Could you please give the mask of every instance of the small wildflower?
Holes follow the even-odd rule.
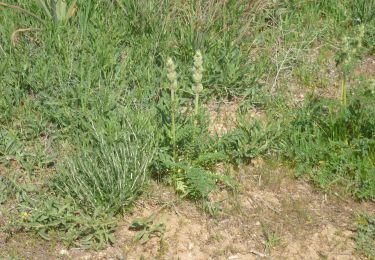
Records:
[[[26,212],[22,212],[21,215],[22,220],[26,220],[28,217],[28,213]]]

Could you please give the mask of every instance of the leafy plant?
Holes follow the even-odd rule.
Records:
[[[237,125],[234,129],[223,135],[221,139],[218,142],[218,150],[223,151],[229,161],[238,164],[244,164],[248,163],[255,157],[263,155],[270,149],[272,141],[277,137],[277,133],[274,133],[273,128],[271,132],[271,130],[266,128],[267,127],[262,126],[260,122],[255,119],[250,121],[248,120],[240,119]]]
[[[154,170],[168,182],[173,185],[178,192],[184,196],[195,199],[207,199],[209,193],[215,189],[217,180],[221,178],[219,174],[213,174],[210,168],[216,162],[224,159],[225,155],[216,149],[216,142],[215,138],[211,137],[208,130],[208,122],[203,110],[199,103],[199,96],[203,89],[202,81],[203,63],[203,59],[201,53],[197,51],[194,59],[193,76],[194,84],[192,89],[194,97],[194,109],[188,110],[190,99],[180,97],[183,88],[177,88],[177,75],[173,61],[168,58],[167,65],[167,75],[169,82],[169,96],[164,92],[159,104],[161,134],[160,147],[153,164]],[[186,107],[185,111],[181,110]]]
[[[366,214],[362,214],[358,216],[357,221],[357,230],[354,238],[356,242],[358,251],[370,259],[375,259],[375,249],[374,245],[375,241],[375,216]]]
[[[40,196],[38,201],[34,202],[32,200],[27,203],[20,204],[20,217],[13,225],[26,231],[32,231],[41,237],[46,240],[56,240],[61,241],[70,246],[74,245],[86,248],[102,248],[109,244],[114,243],[115,239],[113,235],[116,225],[115,219],[109,214],[97,208],[90,214],[85,213],[70,200],[66,199],[62,199],[50,194],[48,197]]]
[[[254,156],[267,155],[274,149],[288,162],[295,166],[297,174],[308,174],[315,184],[328,190],[338,184],[361,199],[374,198],[374,181],[373,90],[362,93],[352,93],[347,84],[354,82],[352,72],[357,60],[374,50],[375,34],[372,1],[361,0],[257,1],[239,0],[217,1],[172,1],[138,0],[96,1],[55,0],[19,1],[9,4],[0,2],[2,10],[0,35],[11,35],[14,43],[18,34],[37,31],[33,24],[43,24],[49,32],[25,37],[14,49],[7,37],[0,37],[0,126],[0,168],[11,174],[17,171],[23,186],[7,176],[0,181],[0,200],[21,199],[17,203],[26,207],[16,217],[30,224],[25,230],[46,234],[51,239],[72,232],[69,241],[76,244],[100,230],[104,236],[89,241],[110,241],[104,237],[112,233],[113,225],[99,226],[107,222],[109,213],[126,208],[142,189],[141,182],[129,177],[129,168],[148,168],[141,163],[134,166],[136,160],[145,161],[137,145],[154,139],[146,154],[154,155],[150,171],[171,185],[183,196],[203,202],[205,209],[213,215],[219,210],[216,202],[211,200],[210,193],[225,186],[230,188],[234,186],[229,176],[214,173],[217,162],[248,163]],[[294,80],[291,76],[297,65],[315,55],[316,50],[327,49],[327,54],[337,51],[337,63],[342,70],[342,101],[314,98],[288,114],[288,96],[284,92]],[[208,132],[208,117],[203,104],[207,99],[224,98],[239,100],[246,107],[261,106],[274,116],[269,120],[283,122],[265,126],[259,121],[240,120],[237,127],[220,138]],[[317,88],[321,85],[330,85],[331,81],[321,81],[321,72],[333,69],[319,65],[308,72],[303,66],[299,72],[302,85],[310,84]],[[165,80],[160,72],[164,66],[164,57],[174,57],[175,76],[166,89],[159,89]],[[149,119],[158,126],[150,131],[141,118],[149,118],[147,111],[157,107],[159,112]],[[132,135],[126,122],[140,119],[135,131],[137,138],[124,139]],[[30,201],[46,202],[45,195],[54,196],[53,206],[29,204]],[[270,81],[274,82],[275,95],[270,95],[266,88]],[[125,105],[133,108],[131,113],[125,114],[120,108]],[[170,86],[176,79],[178,84],[172,95]],[[191,72],[194,50],[201,50],[202,60],[196,52]],[[126,180],[126,190],[120,189],[120,180]],[[30,28],[14,29],[19,24],[27,24]],[[324,61],[330,63],[329,55],[320,55]],[[71,208],[58,212],[66,203]],[[73,22],[78,26],[59,26]],[[27,189],[43,195],[28,194]],[[53,160],[48,159],[51,154],[56,154]],[[51,167],[34,167],[46,164]],[[346,34],[347,40],[339,41]],[[54,189],[47,192],[45,186]],[[97,217],[90,218],[98,210]],[[141,170],[139,181],[144,176]],[[54,164],[62,166],[56,170]]]
[[[1,131],[0,129],[0,156],[3,158],[0,158],[0,162],[6,163],[5,162],[5,158],[11,156],[20,155],[22,154],[23,146],[22,144],[15,135],[5,130]]]
[[[129,227],[132,230],[138,231],[136,235],[134,237],[134,241],[137,242],[139,241],[142,245],[143,244],[147,243],[152,236],[163,236],[163,235],[165,231],[165,225],[162,223],[157,224],[153,224],[155,216],[153,213],[151,216],[144,218],[138,218],[133,220]]]

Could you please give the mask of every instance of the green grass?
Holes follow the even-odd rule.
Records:
[[[292,112],[291,119],[282,126],[285,130],[280,139],[280,154],[297,168],[297,174],[308,174],[317,185],[328,190],[338,185],[345,187],[348,192],[354,194],[359,198],[370,199],[375,197],[375,123],[373,119],[375,115],[374,90],[372,86],[370,88],[360,89],[348,95],[348,102],[345,106],[342,101],[311,97],[301,109]]]
[[[96,208],[100,208],[108,212],[118,212],[130,206],[142,189],[148,175],[147,172],[155,152],[153,131],[150,120],[145,113],[143,117],[136,122],[132,122],[126,117],[123,123],[116,121],[108,121],[105,129],[99,128],[100,125],[94,126],[92,131],[95,135],[95,140],[84,146],[78,154],[65,160],[57,175],[53,180],[53,185],[59,195],[72,198],[82,208],[86,209],[90,212],[94,212]],[[114,137],[109,135],[112,127],[117,129]],[[124,114],[123,118],[135,112],[131,111]],[[104,134],[100,131],[107,130]],[[121,119],[120,115],[117,119]]]
[[[215,173],[216,163],[247,164],[256,156],[279,154],[296,167],[298,173],[307,173],[318,186],[331,190],[343,185],[349,193],[361,199],[374,199],[374,123],[373,94],[369,82],[355,94],[348,94],[348,105],[343,109],[341,101],[318,98],[308,100],[298,109],[289,108],[293,98],[291,86],[295,78],[304,92],[330,88],[332,83],[322,71],[330,70],[326,60],[336,57],[340,78],[355,83],[353,70],[362,57],[373,54],[375,34],[374,1],[363,0],[325,1],[314,0],[256,1],[235,0],[223,1],[183,0],[123,0],[109,1],[77,0],[77,10],[67,19],[57,15],[53,8],[46,10],[35,1],[8,1],[33,14],[0,5],[0,170],[4,172],[0,180],[0,203],[20,203],[12,214],[17,217],[26,207],[29,218],[15,224],[44,236],[57,231],[69,244],[100,245],[111,242],[114,228],[110,221],[113,214],[125,211],[143,190],[149,176],[172,185],[181,195],[210,205],[209,194],[218,188],[218,182],[231,190],[236,186],[229,177]],[[205,104],[208,100],[225,98],[238,101],[242,114],[236,127],[220,138],[209,133],[209,122]],[[172,96],[165,69],[168,58],[174,60],[178,86]],[[269,118],[263,122],[243,119],[250,108],[263,109]],[[197,73],[199,62],[194,64],[194,56],[199,49],[203,58],[202,80]],[[55,202],[47,204],[41,202],[47,194]],[[70,206],[62,211],[57,210],[64,202]],[[82,221],[97,223],[82,228]],[[81,211],[82,218],[73,215],[74,210]],[[317,55],[320,63],[313,62]]]

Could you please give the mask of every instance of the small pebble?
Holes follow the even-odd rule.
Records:
[[[61,249],[59,252],[60,255],[67,256],[69,255],[69,252],[65,249]]]
[[[117,260],[125,260],[125,258],[123,256],[119,255],[115,258],[117,258]]]

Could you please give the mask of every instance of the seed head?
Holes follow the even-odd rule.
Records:
[[[176,72],[174,63],[172,59],[170,58],[169,57],[166,64],[167,76],[170,83],[170,88],[174,90],[178,89],[177,88],[177,74]]]
[[[193,91],[196,93],[200,93],[203,89],[203,85],[201,84],[203,69],[203,60],[201,52],[198,50],[195,55],[194,57],[193,76],[194,83],[193,87]]]
[[[203,60],[201,52],[198,50],[195,55],[194,58],[194,65],[196,68],[200,68],[204,69],[202,68],[203,62]]]

